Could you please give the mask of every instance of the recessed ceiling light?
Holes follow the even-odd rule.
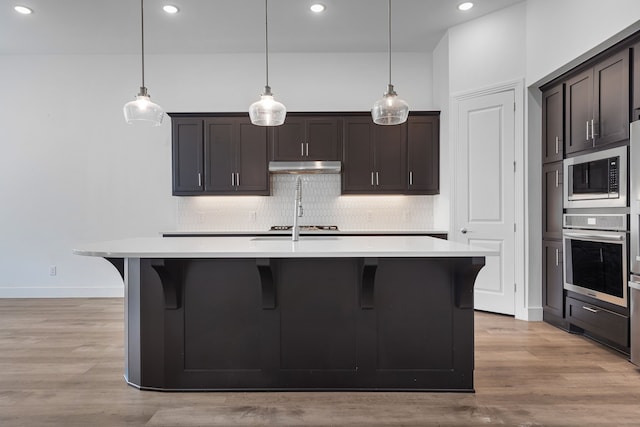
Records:
[[[322,12],[326,9],[325,5],[319,3],[315,3],[310,6],[310,10],[314,12],[314,13],[318,13]]]
[[[461,3],[458,7],[459,10],[464,11],[470,10],[473,6],[474,6],[472,2],[463,2],[465,3]]]
[[[15,6],[14,9],[18,13],[27,15],[33,13],[33,10],[25,6]]]
[[[173,14],[177,13],[179,11],[178,7],[177,7],[173,5],[167,5],[163,6],[163,9],[166,13]]]

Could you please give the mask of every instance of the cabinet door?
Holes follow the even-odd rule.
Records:
[[[640,43],[636,43],[632,48],[633,60],[633,76],[631,84],[633,88],[632,116],[632,120],[636,120],[640,119]]]
[[[273,131],[274,140],[273,141],[273,160],[302,160],[305,156],[305,123],[304,118],[298,117],[287,117],[283,125],[275,127]]]
[[[172,120],[172,137],[173,195],[185,195],[201,193],[204,189],[203,184],[203,122],[201,119],[181,118]]]
[[[375,179],[373,167],[374,162],[373,139],[373,125],[370,117],[346,117],[343,123],[343,161],[342,190],[343,194],[354,194],[371,193],[375,192]]]
[[[268,155],[267,130],[265,127],[255,126],[251,124],[249,118],[237,119],[236,162],[236,190],[240,193],[259,195],[269,195]]]
[[[334,117],[288,117],[283,125],[274,128],[273,159],[282,161],[293,160],[340,160],[340,155],[338,129],[338,119]]]
[[[231,193],[235,192],[235,158],[234,135],[235,126],[234,119],[224,118],[211,118],[205,120],[205,157],[206,161],[205,186],[205,192],[209,193],[218,194]]]
[[[559,317],[564,318],[564,300],[563,277],[563,266],[562,241],[553,241],[543,240],[543,281],[542,285],[543,293],[543,309],[547,312]]]
[[[562,160],[563,156],[564,134],[564,85],[560,84],[545,91],[542,95],[542,126],[543,154],[542,159],[543,163],[552,162]]]
[[[407,124],[392,126],[371,125],[374,126],[375,158],[375,171],[376,188],[378,192],[391,193],[404,193],[407,187],[406,158],[407,134]]]
[[[589,69],[573,77],[566,82],[566,92],[565,149],[567,153],[572,153],[593,147],[590,128],[593,117],[593,69]]]
[[[327,118],[311,118],[306,120],[305,155],[305,160],[340,160],[340,153],[338,129],[338,119],[329,117]]]
[[[595,146],[601,146],[629,139],[629,124],[630,120],[629,113],[629,49],[624,50],[594,66],[594,95],[595,99],[594,118],[595,127],[593,131],[595,138]]]
[[[415,116],[408,118],[407,127],[407,152],[408,194],[439,194],[439,117],[435,116]]]
[[[562,239],[562,233],[563,195],[563,177],[562,162],[545,164],[542,169],[543,181],[542,217],[543,231],[543,238],[548,239]]]

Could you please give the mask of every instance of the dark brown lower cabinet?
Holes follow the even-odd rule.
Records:
[[[127,381],[141,388],[164,390],[254,390],[258,389],[289,390],[321,389],[326,390],[364,389],[391,390],[473,391],[473,284],[485,258],[454,258],[314,258],[268,259],[128,259],[127,266],[129,285],[127,291]]]
[[[617,310],[612,306],[603,307],[607,304],[599,301],[594,301],[567,296],[566,301],[566,317],[571,326],[571,331],[582,333],[606,344],[628,354],[629,352],[629,322],[628,311],[624,309]]]
[[[564,299],[563,276],[563,264],[562,241],[547,240],[543,240],[542,244],[543,250],[543,270],[542,287],[543,307],[544,313],[549,319],[549,314],[556,317],[551,319],[556,321],[564,318]]]

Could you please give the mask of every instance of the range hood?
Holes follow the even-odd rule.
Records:
[[[341,173],[341,161],[271,161],[269,164],[269,172],[275,174],[337,174]]]

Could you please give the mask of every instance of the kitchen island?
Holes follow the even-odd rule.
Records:
[[[473,391],[474,347],[473,322],[473,284],[486,256],[496,254],[492,251],[425,236],[305,236],[293,243],[288,236],[143,238],[87,244],[73,252],[79,255],[105,257],[121,272],[125,286],[125,381],[138,388],[156,390],[396,390]]]

